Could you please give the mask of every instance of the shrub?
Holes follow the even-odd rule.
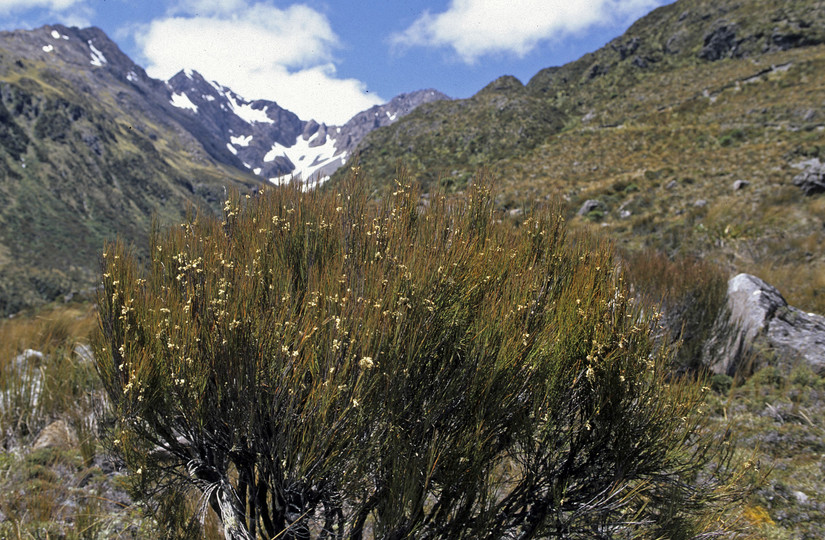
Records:
[[[724,374],[714,374],[710,380],[710,388],[717,393],[723,395],[727,395],[730,391],[733,385],[734,379],[728,375]]]
[[[709,429],[696,408],[702,393],[696,385],[670,377],[668,351],[653,345],[650,320],[631,303],[608,246],[583,235],[569,240],[559,213],[538,210],[516,228],[494,214],[490,190],[477,178],[462,199],[436,195],[421,207],[418,192],[403,183],[381,203],[369,204],[357,170],[339,194],[277,187],[251,197],[230,196],[221,219],[197,216],[176,229],[153,232],[149,267],[142,272],[124,245],[109,245],[104,254],[99,333],[94,341],[97,368],[111,400],[115,445],[143,493],[158,500],[173,491],[196,490],[221,519],[228,538],[363,538],[449,538],[666,536],[728,528],[723,514],[738,497],[731,445]]]
[[[605,213],[602,209],[597,208],[588,212],[585,216],[586,219],[592,222],[599,222],[604,219]]]
[[[663,253],[652,250],[645,250],[625,256],[627,273],[637,298],[647,305],[661,306],[663,327],[668,341],[680,344],[673,359],[678,370],[695,371],[702,369],[704,344],[712,336],[714,323],[726,307],[727,275],[722,269],[710,262],[690,256],[678,256],[672,260]]]
[[[736,128],[727,131],[719,137],[719,142],[720,146],[726,147],[734,145],[736,143],[743,141],[746,137],[745,133],[742,129]]]

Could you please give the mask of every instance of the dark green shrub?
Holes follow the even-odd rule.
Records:
[[[769,386],[779,390],[786,382],[786,376],[783,374],[781,369],[775,366],[768,365],[754,372],[749,381],[754,387],[761,386]]]
[[[149,268],[142,272],[124,245],[111,245],[106,250],[100,298],[100,331],[94,343],[97,368],[113,405],[114,443],[143,494],[154,498],[194,487],[222,520],[228,538],[453,538],[658,536],[676,530],[692,534],[728,529],[729,507],[739,498],[729,460],[733,449],[712,431],[696,408],[702,397],[698,386],[670,377],[668,349],[654,347],[651,319],[631,303],[608,246],[582,235],[571,241],[557,212],[537,211],[515,228],[494,213],[490,191],[478,178],[462,198],[432,197],[422,208],[417,191],[402,185],[377,206],[366,201],[363,181],[354,177],[336,193],[277,188],[246,199],[233,196],[226,203],[222,220],[200,217],[170,231],[153,233]]]
[[[715,392],[722,395],[726,395],[732,387],[733,383],[733,378],[728,375],[724,374],[714,374],[710,379],[710,388]]]
[[[586,219],[592,222],[599,222],[604,219],[605,214],[604,210],[597,208],[588,212],[585,216]]]
[[[720,135],[719,142],[720,146],[726,147],[734,145],[734,144],[745,140],[746,136],[744,131],[739,128],[728,130],[728,131],[721,136]]]

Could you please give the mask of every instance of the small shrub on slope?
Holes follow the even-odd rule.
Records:
[[[494,215],[491,193],[480,178],[460,200],[436,195],[423,207],[415,190],[402,184],[378,205],[369,203],[357,171],[339,193],[276,188],[251,198],[230,197],[221,219],[199,217],[180,227],[153,234],[150,266],[142,272],[124,245],[109,245],[105,254],[100,302],[100,330],[94,344],[97,367],[111,401],[116,428],[113,441],[148,500],[160,500],[171,490],[196,490],[221,519],[228,538],[412,538],[657,537],[677,531],[686,536],[730,528],[722,518],[738,494],[739,469],[729,466],[733,448],[708,429],[697,409],[702,394],[695,385],[668,379],[668,351],[654,348],[650,323],[629,300],[608,246],[587,238],[567,239],[563,221],[555,212],[539,211],[516,228]]]

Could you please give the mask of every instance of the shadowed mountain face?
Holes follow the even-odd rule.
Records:
[[[517,219],[523,207],[554,198],[563,201],[574,224],[596,224],[629,251],[651,248],[674,254],[692,253],[718,261],[731,271],[753,273],[780,287],[794,304],[825,313],[825,256],[820,248],[825,242],[825,199],[816,186],[825,185],[821,164],[825,158],[825,2],[818,0],[783,2],[764,0],[734,1],[682,0],[658,9],[633,24],[626,33],[572,63],[539,71],[525,86],[511,76],[498,79],[469,99],[427,104],[387,128],[369,133],[359,147],[361,169],[381,187],[388,186],[400,161],[423,184],[460,190],[481,166],[490,168],[498,179],[498,205]]]
[[[103,241],[119,237],[144,251],[153,215],[162,225],[180,222],[190,206],[216,212],[228,189],[253,190],[272,180],[321,178],[333,172],[369,129],[388,124],[425,101],[447,97],[431,90],[401,96],[374,111],[375,121],[367,123],[357,116],[352,127],[333,128],[305,120],[269,101],[248,101],[217,83],[205,81],[197,72],[181,72],[167,82],[151,79],[98,28],[76,29],[55,25],[31,31],[0,32],[0,199],[4,203],[0,209],[0,314],[12,313],[24,307],[93,288]]]

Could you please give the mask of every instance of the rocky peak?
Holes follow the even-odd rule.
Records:
[[[20,30],[9,32],[0,32],[0,39],[4,47],[20,59],[14,67],[20,69],[26,63],[26,59],[41,62],[65,75],[92,74],[99,76],[111,76],[121,81],[156,89],[160,83],[148,77],[144,69],[137,65],[99,28],[91,27],[82,29],[56,24],[41,27],[30,31]],[[67,70],[67,66],[72,66],[75,70]]]
[[[524,91],[525,88],[521,81],[515,77],[510,75],[505,75],[496,79],[483,88],[477,95],[492,93],[518,93]]]
[[[337,148],[342,151],[352,152],[365,136],[372,130],[392,124],[402,117],[410,113],[416,108],[426,103],[443,100],[450,100],[448,96],[434,89],[425,89],[412,92],[400,94],[392,99],[386,104],[374,106],[356,115],[338,130],[337,141]]]

